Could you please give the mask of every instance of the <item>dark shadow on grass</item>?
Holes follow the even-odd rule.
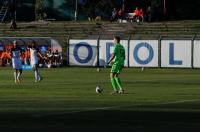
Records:
[[[113,131],[114,132],[127,132],[125,131],[138,132],[187,132],[200,131],[200,113],[182,112],[181,113],[175,112],[154,112],[148,111],[144,112],[140,111],[131,111],[103,110],[98,110],[94,111],[80,112],[75,113],[51,115],[45,116],[32,116],[32,114],[0,114],[0,130],[3,132],[11,131],[14,132],[22,132],[26,131],[31,132],[35,131],[56,132],[71,132],[75,131],[88,132],[105,132],[103,131],[109,132]]]

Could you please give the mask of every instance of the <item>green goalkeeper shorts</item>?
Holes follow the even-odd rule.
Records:
[[[111,72],[111,73],[115,73],[120,74],[122,70],[123,66],[119,65],[114,65],[116,64],[112,65]]]

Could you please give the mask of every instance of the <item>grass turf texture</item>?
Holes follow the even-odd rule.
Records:
[[[103,69],[98,73],[95,68],[72,68],[50,69],[40,69],[44,79],[41,83],[34,83],[34,74],[30,71],[24,71],[22,77],[22,85],[15,85],[13,78],[13,72],[11,68],[0,68],[0,130],[7,131],[48,131],[100,131],[98,132],[107,131],[171,131],[200,131],[200,70],[182,69],[146,69],[142,72],[141,69],[124,69],[121,75],[125,90],[125,94],[121,95],[111,95],[109,94],[112,90],[109,78],[109,69]],[[98,85],[104,89],[103,94],[95,94],[95,88]]]

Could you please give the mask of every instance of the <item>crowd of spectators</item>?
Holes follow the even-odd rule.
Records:
[[[132,22],[143,22],[145,20],[149,22],[153,21],[152,20],[152,10],[150,6],[145,10],[142,9],[144,8],[140,8],[136,7],[133,11],[129,13],[125,13],[123,9],[121,7],[118,11],[116,8],[113,9],[111,17],[111,22],[116,21],[122,22],[122,20],[126,20]]]
[[[41,57],[39,60],[39,66],[42,67],[49,67],[47,68],[56,67],[60,67],[62,64],[62,56],[60,52],[57,51],[59,50],[52,51],[50,47],[45,51],[38,50],[46,57],[44,58],[48,58],[44,60]],[[2,50],[0,50],[0,66],[8,66],[12,65],[11,56],[11,50],[12,46],[10,45],[6,45],[8,46],[4,46]],[[22,64],[25,65],[30,65],[30,50],[27,45],[27,47],[25,48],[20,48],[22,49],[21,52],[21,56]]]

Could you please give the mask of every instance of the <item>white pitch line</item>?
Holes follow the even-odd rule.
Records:
[[[42,114],[38,114],[34,115],[35,117],[50,116],[62,115],[67,114],[73,114],[82,112],[86,112],[100,110],[107,110],[117,108],[120,106],[113,106],[111,107],[100,107],[92,108],[88,107],[78,108],[70,108],[70,109],[75,111],[71,112],[64,112],[52,113]]]
[[[161,105],[174,104],[182,103],[191,102],[196,102],[200,101],[200,99],[194,99],[192,100],[182,100],[169,102],[157,103],[154,104],[157,105]]]
[[[71,108],[69,109],[74,110],[76,111],[70,112],[62,112],[54,113],[40,114],[32,115],[36,117],[51,116],[61,115],[68,114],[73,114],[82,112],[86,112],[100,110],[107,110],[119,108],[133,107],[136,106],[150,106],[163,105],[172,104],[176,104],[190,102],[195,102],[200,101],[200,99],[195,99],[193,100],[183,100],[168,102],[159,103],[149,104],[142,104],[126,105],[117,106],[103,107],[99,107],[93,108],[85,107],[78,110],[75,110],[76,109],[78,108]]]

